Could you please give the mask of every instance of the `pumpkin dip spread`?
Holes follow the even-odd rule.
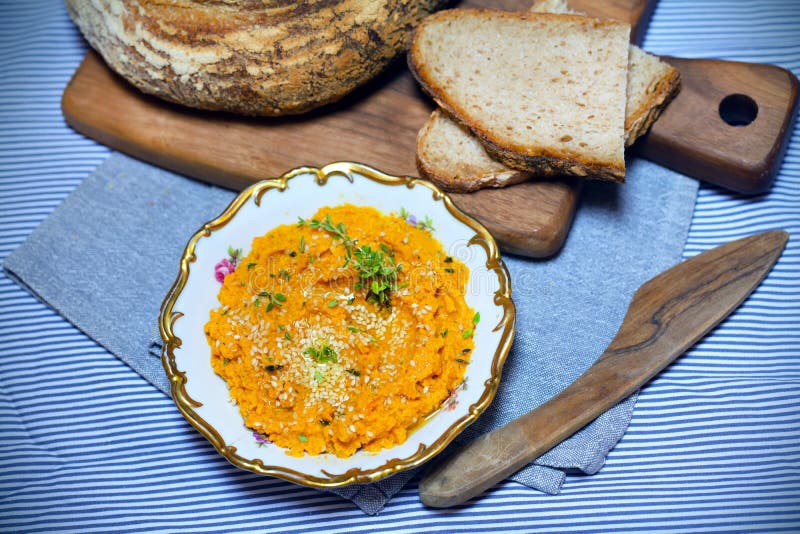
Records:
[[[212,367],[228,384],[232,401],[238,404],[246,425],[293,455],[331,453],[344,458],[361,449],[375,451],[403,442],[411,429],[443,404],[462,381],[474,346],[472,332],[480,318],[464,301],[468,267],[445,253],[440,243],[431,235],[432,221],[417,222],[406,213],[387,216],[372,208],[345,205],[321,208],[311,219],[300,219],[297,224],[280,226],[253,240],[251,251],[224,280],[219,296],[220,307],[212,310],[205,331],[212,350]]]

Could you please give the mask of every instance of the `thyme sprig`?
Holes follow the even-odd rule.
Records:
[[[318,219],[307,220],[302,218],[298,218],[298,227],[307,226],[312,229],[318,229],[330,233],[334,239],[340,240],[345,248],[345,258],[344,267],[353,265],[357,273],[359,280],[355,285],[356,289],[367,288],[366,297],[367,301],[386,306],[390,305],[390,293],[398,289],[397,278],[403,264],[395,263],[394,253],[385,243],[374,249],[368,245],[358,246],[358,240],[350,237],[343,223],[335,224],[328,213],[323,222]]]
[[[347,235],[345,226],[343,223],[333,224],[330,214],[326,214],[325,220],[321,221],[317,219],[312,219],[309,221],[298,216],[298,228],[307,225],[312,229],[321,229],[331,234],[334,239],[341,239],[347,249],[351,249],[356,245],[356,240],[352,239]]]
[[[367,288],[367,301],[386,306],[390,305],[390,291],[397,291],[397,277],[402,268],[402,264],[396,264],[391,250],[385,245],[381,244],[381,251],[367,246],[356,247],[354,263],[360,280],[355,285],[355,289]]]

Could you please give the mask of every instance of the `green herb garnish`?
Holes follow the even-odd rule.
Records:
[[[347,329],[351,332],[358,333],[361,331],[357,328],[352,326],[348,326]]]
[[[473,318],[473,324],[477,325],[480,321],[480,312],[476,312]]]
[[[327,303],[327,307],[332,308],[337,306],[339,302],[338,301],[337,299],[333,299]]]
[[[470,352],[471,352],[472,349],[468,348],[466,348],[462,350],[462,354],[466,354]]]
[[[453,258],[449,256],[447,256],[443,261],[446,263],[451,263],[453,262]]]
[[[357,247],[354,252],[354,262],[360,281],[360,287],[368,287],[367,301],[386,306],[390,305],[390,292],[397,290],[397,277],[402,268],[402,264],[396,264],[393,256],[393,252],[383,245],[381,250],[374,250],[368,246]]]
[[[469,362],[465,360],[460,358],[456,358],[455,361],[459,363],[467,364]]]
[[[257,295],[260,297],[264,297],[269,299],[269,304],[267,304],[267,311],[271,310],[273,306],[280,306],[282,302],[286,302],[286,295],[282,295],[281,293],[271,293],[268,291],[263,291]]]
[[[321,425],[326,426],[330,425],[330,421],[326,419],[323,419],[319,420],[319,422]]]
[[[284,334],[285,339],[290,341],[293,339],[287,330]]]
[[[258,297],[267,298],[269,299],[266,309],[267,311],[271,311],[275,305],[280,306],[282,302],[285,302],[286,296],[282,294],[278,293],[272,293],[265,291],[258,293]],[[258,299],[255,300],[258,301]]]
[[[228,254],[230,257],[233,263],[237,263],[238,259],[241,257],[242,253],[242,249],[234,249],[230,245],[227,250]]]
[[[229,358],[224,358],[223,361],[223,366],[227,366],[229,364],[230,360]]]
[[[461,338],[466,339],[473,335],[473,330],[471,329],[467,329],[469,330],[464,331]]]
[[[348,369],[345,371],[355,376],[360,376],[361,374],[358,370],[354,369]]]
[[[338,362],[338,357],[334,349],[326,343],[319,348],[316,348],[312,346],[308,347],[303,353],[310,356],[319,363]]]
[[[423,221],[419,221],[417,224],[417,227],[424,230],[426,229],[431,231],[435,230],[432,219],[428,216],[426,214]]]
[[[247,264],[247,269],[250,270],[258,264],[255,262],[251,262]]]
[[[390,304],[389,292],[397,290],[397,276],[403,266],[395,263],[393,251],[384,244],[380,244],[379,249],[372,249],[369,245],[357,246],[357,240],[348,236],[344,223],[335,224],[328,213],[324,221],[314,219],[308,221],[299,217],[298,224],[299,228],[306,225],[313,229],[321,229],[331,234],[334,239],[340,240],[345,248],[345,267],[353,263],[360,280],[355,285],[356,289],[367,288],[367,301],[386,306]],[[336,306],[330,302],[329,307]]]
[[[440,333],[441,337],[444,338],[447,336],[449,329],[446,329]]]
[[[336,225],[332,222],[330,215],[326,214],[325,222],[317,219],[313,219],[310,221],[306,221],[305,219],[299,218],[298,223],[298,227],[301,227],[307,224],[311,229],[321,229],[331,233],[334,239],[341,239],[347,248],[352,248],[355,244],[355,240],[353,240],[346,234],[346,228],[342,222]]]
[[[315,371],[314,376],[315,379],[317,383],[321,383],[324,379],[324,375],[318,371]]]
[[[450,273],[454,273],[456,271],[453,268],[447,267],[443,270],[446,272]]]
[[[308,442],[308,437],[303,434],[299,434],[298,436],[298,440],[301,442],[305,443]]]
[[[265,368],[268,372],[272,373],[278,370],[280,370],[284,368],[284,366],[280,364],[276,365],[269,364]]]

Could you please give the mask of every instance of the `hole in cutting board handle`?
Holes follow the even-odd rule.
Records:
[[[729,125],[738,127],[750,125],[756,118],[758,114],[758,104],[750,97],[743,94],[731,94],[722,99],[719,105],[719,115]]]

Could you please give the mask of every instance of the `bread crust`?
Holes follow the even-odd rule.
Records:
[[[436,83],[421,56],[418,36],[425,26],[438,17],[445,17],[457,10],[445,10],[422,21],[413,31],[407,56],[409,69],[425,91],[437,104],[460,122],[468,126],[481,142],[492,157],[511,168],[531,172],[537,175],[565,174],[579,176],[588,176],[623,183],[625,176],[625,168],[612,162],[597,162],[554,150],[531,153],[529,147],[511,146],[507,143],[500,144],[490,131],[477,122],[469,121],[467,112],[447,97],[445,88]],[[503,12],[487,9],[458,9],[458,11],[512,18],[571,17],[582,20],[587,20],[582,15],[514,12]],[[617,26],[620,22],[593,20],[597,26]]]
[[[201,109],[227,111],[241,114],[270,116],[301,113],[339,99],[378,73],[405,48],[409,34],[416,23],[441,4],[443,0],[386,0],[382,2],[363,0],[327,0],[268,3],[252,0],[65,0],[69,14],[93,48],[99,52],[111,68],[143,92],[180,104]]]
[[[678,70],[670,66],[669,70],[666,75],[659,79],[645,104],[639,107],[637,112],[626,118],[625,126],[626,138],[626,146],[630,146],[640,137],[645,134],[661,114],[668,104],[680,90],[680,75]]]
[[[450,192],[466,193],[489,187],[494,188],[504,187],[529,180],[533,176],[530,172],[507,168],[495,170],[486,170],[478,173],[457,164],[444,164],[429,160],[426,148],[429,136],[444,110],[436,109],[432,113],[417,135],[416,144],[416,163],[421,176],[433,182],[441,188]],[[457,121],[452,117],[448,117],[452,120]],[[443,167],[447,168],[446,172]]]

